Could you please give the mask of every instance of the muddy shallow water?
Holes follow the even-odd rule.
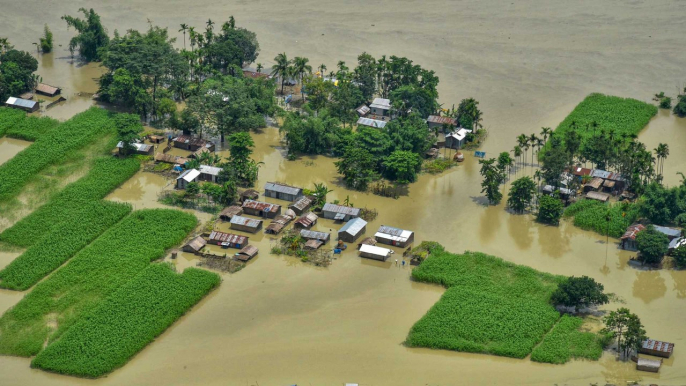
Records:
[[[443,288],[409,281],[410,268],[360,259],[349,249],[328,268],[312,267],[292,257],[269,255],[270,237],[261,233],[250,238],[261,253],[239,273],[225,276],[222,285],[123,368],[100,380],[79,380],[30,369],[28,359],[0,357],[1,384],[262,385],[339,385],[346,381],[369,385],[587,384],[591,382],[686,384],[686,354],[680,349],[686,341],[686,271],[641,271],[626,265],[632,253],[618,250],[614,241],[564,223],[559,227],[540,226],[526,216],[509,215],[502,206],[484,207],[477,161],[468,153],[463,164],[439,176],[422,175],[398,201],[346,190],[340,183],[330,157],[304,157],[296,161],[285,161],[276,128],[253,135],[257,143],[255,158],[263,163],[257,188],[275,180],[306,187],[322,181],[334,190],[328,200],[349,198],[354,205],[376,208],[381,215],[366,228],[369,236],[381,223],[416,230],[416,240],[437,240],[450,251],[479,250],[550,273],[593,276],[627,303],[607,305],[607,309],[626,306],[639,315],[651,337],[676,342],[675,356],[665,362],[660,374],[637,373],[631,363],[616,362],[609,352],[598,362],[576,361],[559,367],[491,356],[406,348],[402,344],[411,326],[440,298]],[[480,100],[489,137],[483,149],[490,155],[513,148],[515,135],[540,131],[540,126],[556,126],[586,94],[595,91],[647,100],[657,91],[674,92],[674,86],[685,79],[686,52],[678,49],[684,31],[682,7],[673,2],[495,2],[381,1],[371,13],[366,2],[299,1],[298,6],[276,1],[186,3],[181,1],[109,3],[99,1],[5,3],[0,18],[0,34],[26,50],[47,21],[61,46],[52,57],[44,56],[39,71],[47,83],[63,86],[69,95],[97,90],[93,80],[101,70],[95,65],[72,67],[66,47],[69,35],[58,18],[83,6],[96,8],[109,30],[145,27],[146,19],[175,31],[181,22],[201,27],[210,15],[217,23],[233,14],[241,25],[257,32],[262,49],[259,61],[269,68],[276,52],[309,57],[314,67],[322,62],[332,68],[340,58],[352,65],[358,52],[403,55],[438,71],[441,100],[447,107],[470,95]],[[686,171],[686,122],[662,111],[639,137],[651,148],[669,140],[671,154],[665,164],[665,182],[678,183],[677,170]],[[169,182],[157,175],[140,172],[107,198],[131,202],[136,209],[160,206],[155,197]],[[88,106],[91,100],[80,97],[48,111],[51,116],[66,118]],[[0,292],[0,306],[4,309],[19,301],[22,294]],[[181,269],[196,264],[195,258],[182,253],[175,262]],[[335,231],[341,226],[322,219],[317,229]],[[0,260],[9,262],[14,255],[0,255]]]

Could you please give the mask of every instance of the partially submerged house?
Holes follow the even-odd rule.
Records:
[[[321,247],[324,243],[323,241],[316,239],[310,239],[304,244],[303,249],[308,250],[315,250]]]
[[[265,232],[266,233],[275,235],[281,232],[288,223],[293,220],[295,216],[291,216],[292,212],[292,211],[288,210],[285,215],[279,215],[271,222],[269,226],[266,227]]]
[[[453,149],[460,149],[466,144],[467,140],[467,135],[473,131],[468,129],[462,128],[457,129],[457,130],[445,135],[445,147]]]
[[[671,240],[669,245],[668,248],[669,251],[672,251],[683,246],[686,246],[686,238],[682,237],[678,237]]]
[[[219,217],[222,220],[226,221],[230,221],[233,216],[239,215],[243,214],[243,209],[239,206],[234,205],[225,208],[220,212]]]
[[[652,372],[656,373],[660,370],[662,362],[661,360],[657,360],[642,358],[637,359],[636,369],[640,371]]]
[[[151,145],[140,143],[132,143],[131,145],[133,153],[132,154],[142,155],[149,156],[153,156],[154,151],[154,147]],[[128,155],[123,153],[124,149],[124,144],[121,140],[116,146],[120,155]]]
[[[47,95],[45,96],[53,97],[60,94],[61,93],[61,89],[57,87],[52,86],[42,83],[38,83],[35,88],[35,92],[38,94]]]
[[[274,218],[281,213],[281,206],[277,204],[268,203],[259,201],[251,200],[245,200],[242,205],[243,210],[245,214],[250,215],[266,218]]]
[[[295,201],[303,196],[303,190],[304,189],[284,184],[272,182],[267,182],[265,185],[265,196],[267,197],[279,199],[287,201]]]
[[[259,192],[253,189],[247,189],[239,194],[241,202],[243,202],[247,200],[257,200],[258,197],[259,199]]]
[[[176,187],[179,189],[186,189],[188,185],[193,182],[197,182],[200,175],[199,171],[195,169],[190,169],[183,172],[176,180]]]
[[[184,165],[189,161],[188,159],[184,157],[176,156],[170,154],[160,153],[156,153],[154,157],[155,161],[158,162],[168,163],[173,164]]]
[[[304,215],[295,221],[297,222],[294,223],[294,227],[297,228],[309,229],[310,228],[317,223],[318,217],[315,213],[311,212],[309,212]]]
[[[39,106],[38,102],[31,100],[24,99],[13,97],[9,97],[5,103],[6,106],[12,108],[23,110],[27,112],[34,112],[38,110],[40,106]]]
[[[660,341],[649,339],[643,341],[639,349],[639,353],[662,357],[667,358],[671,357],[674,348],[674,344],[672,343]]]
[[[586,192],[599,190],[603,182],[603,179],[599,177],[593,177],[591,181],[587,182],[584,186],[584,191]]]
[[[214,151],[215,145],[211,142],[209,142],[199,137],[194,137],[186,135],[181,135],[172,139],[174,147],[194,152],[198,151],[201,148],[206,148],[210,151]]]
[[[380,98],[375,98],[370,106],[371,113],[375,118],[383,120],[391,120],[391,104],[390,99]]]
[[[258,248],[252,245],[247,245],[234,255],[234,259],[246,262],[253,258],[254,257],[258,254]]]
[[[376,240],[373,237],[369,236],[370,237],[366,237],[356,245],[358,250],[364,245],[371,245],[373,246],[377,244]]]
[[[681,237],[681,233],[682,233],[681,229],[675,228],[666,227],[664,226],[654,225],[654,229],[659,232],[665,234],[668,238],[671,241],[677,238]]]
[[[414,232],[410,231],[383,225],[382,224],[375,234],[375,238],[377,242],[404,248],[410,244],[414,241]]]
[[[562,198],[573,197],[576,193],[572,190],[567,188],[560,188],[556,189],[551,185],[546,185],[542,188],[542,192],[547,194],[551,194],[555,192],[555,191],[559,191],[560,195]]]
[[[458,126],[456,118],[449,117],[443,116],[431,115],[426,120],[427,124],[430,129],[437,128],[442,128],[447,127],[449,132]]]
[[[207,181],[216,183],[220,173],[222,169],[218,167],[205,165],[200,165],[199,170],[200,174],[198,179],[202,181]]]
[[[200,236],[197,236],[190,241],[182,247],[183,252],[194,253],[198,253],[206,246],[207,242],[205,239]]]
[[[347,221],[353,218],[360,216],[360,209],[352,207],[338,205],[330,203],[326,203],[322,208],[321,215],[323,218],[330,219],[337,221]]]
[[[190,158],[200,159],[199,158],[203,156],[202,155],[206,153],[211,154],[212,152],[206,147],[202,147],[190,155]]]
[[[387,123],[386,121],[368,118],[364,117],[360,117],[357,122],[358,127],[359,126],[364,126],[381,129],[384,128]]]
[[[230,221],[230,228],[235,230],[247,232],[251,233],[255,233],[261,229],[263,221],[262,220],[254,219],[249,218],[238,215],[234,215]]]
[[[233,234],[222,232],[216,231],[212,231],[208,237],[208,243],[219,245],[226,248],[230,247],[233,248],[241,249],[248,244],[248,237],[240,235]]]
[[[296,201],[288,207],[289,209],[293,210],[296,215],[300,215],[306,211],[311,207],[314,202],[313,198],[305,196],[303,196]]]
[[[629,226],[623,235],[620,239],[620,248],[627,250],[633,250],[633,251],[637,250],[637,246],[635,241],[637,234],[646,229],[645,225],[639,224],[634,224]]]
[[[611,196],[607,193],[594,191],[589,191],[586,195],[586,199],[591,199],[603,202],[607,202]]]
[[[365,233],[366,229],[367,222],[361,218],[357,217],[349,220],[338,232],[338,239],[347,242],[353,242],[358,239],[361,235]]]
[[[309,230],[304,229],[300,231],[300,235],[303,239],[308,240],[316,240],[320,241],[324,244],[326,244],[330,239],[330,234],[328,233]]]
[[[393,252],[392,250],[367,244],[362,244],[359,249],[359,256],[367,258],[381,261],[385,261]]]

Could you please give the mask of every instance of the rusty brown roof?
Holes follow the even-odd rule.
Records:
[[[209,237],[209,240],[221,242],[228,242],[234,244],[242,244],[247,243],[248,237],[244,236],[221,232],[217,231],[212,231]]]
[[[457,126],[457,119],[449,117],[443,116],[430,115],[427,119],[427,122],[439,124],[444,124],[453,126]]]
[[[246,200],[242,205],[243,208],[247,208],[252,209],[259,210],[267,212],[278,212],[280,209],[280,205],[252,200]]]
[[[45,84],[41,83],[37,83],[39,84],[35,87],[36,92],[42,93],[51,96],[57,94],[60,90],[59,88]]]

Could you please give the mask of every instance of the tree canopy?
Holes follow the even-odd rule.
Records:
[[[668,249],[669,241],[668,237],[664,234],[658,231],[651,225],[644,230],[640,232],[636,235],[636,241],[637,247],[640,253],[640,257],[643,262],[651,264],[656,264],[661,262]]]
[[[83,13],[84,19],[67,15],[61,17],[66,21],[68,27],[72,27],[79,33],[71,39],[69,45],[69,50],[73,56],[75,50],[78,50],[80,56],[87,61],[99,61],[107,47],[109,40],[106,29],[102,26],[99,15],[92,9],[79,8],[79,12]]]
[[[610,301],[608,297],[604,292],[604,286],[588,276],[576,277],[571,277],[561,283],[551,296],[551,302],[556,305],[560,305],[577,309],[598,305],[606,304]]]
[[[516,213],[522,213],[531,205],[536,189],[536,184],[529,176],[525,176],[518,179],[513,182],[509,191],[507,203],[508,207]]]
[[[33,88],[37,82],[37,77],[34,73],[38,67],[38,63],[36,59],[27,52],[15,50],[11,48],[0,53],[0,98],[3,103],[11,96],[19,96],[20,94]]]

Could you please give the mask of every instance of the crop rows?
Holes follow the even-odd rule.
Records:
[[[0,166],[0,200],[8,199],[16,195],[29,179],[49,165],[55,164],[72,151],[83,147],[100,135],[113,128],[108,113],[104,109],[92,108],[63,123],[39,138],[34,143]]]
[[[573,224],[581,229],[594,231],[600,234],[617,238],[621,237],[626,230],[628,226],[635,222],[639,215],[636,205],[619,203],[613,204],[608,204],[593,200],[581,200],[569,206],[564,213],[564,217],[574,217]],[[607,217],[608,213],[610,220],[608,224]]]
[[[0,137],[4,136],[7,130],[9,129],[26,117],[26,113],[22,111],[15,109],[4,107],[0,107]]]
[[[8,128],[5,134],[6,136],[20,139],[28,141],[35,141],[58,127],[60,121],[47,117],[41,117],[27,116],[25,119],[21,120]]]
[[[20,356],[34,356],[41,351],[45,342],[51,342],[58,338],[76,322],[101,304],[104,300],[150,265],[151,261],[163,257],[165,250],[179,244],[197,224],[197,220],[193,215],[173,210],[157,209],[135,211],[82,250],[65,265],[34,287],[23,299],[0,318],[0,354]]]
[[[219,276],[213,273],[189,267],[179,276],[172,267],[166,264],[152,264],[133,279],[113,292],[113,294],[77,322],[56,341],[51,344],[34,359],[32,366],[54,372],[85,377],[98,377],[108,373],[123,365],[133,356],[151,342],[221,282]]]
[[[140,167],[139,161],[131,158],[125,159],[119,159],[111,157],[103,157],[95,160],[93,166],[88,174],[75,182],[68,185],[47,203],[0,234],[0,240],[22,247],[28,247],[40,242],[44,236],[69,227],[67,223],[76,225],[81,221],[86,223],[95,216],[90,211],[94,201],[100,200],[136,173]]]
[[[516,265],[495,257],[475,252],[466,252],[462,254],[450,254],[439,247],[431,249],[431,255],[417,268],[412,272],[412,277],[419,281],[440,284],[447,287],[445,294],[411,329],[406,341],[407,346],[422,347],[491,354],[519,358],[526,358],[561,317],[550,303],[550,296],[564,277],[540,272],[528,267]],[[561,338],[554,336],[550,339],[571,339],[566,348],[568,357],[592,357],[585,353],[589,345],[581,345],[587,337],[581,333],[575,334],[568,330]],[[560,328],[567,327],[567,320]]]
[[[534,349],[531,356],[531,360],[539,362],[558,364],[563,364],[573,358],[582,359],[598,360],[601,356],[603,350],[597,334],[579,331],[583,323],[583,319],[566,315],[565,314],[554,327],[552,331],[546,335],[541,344]]]

